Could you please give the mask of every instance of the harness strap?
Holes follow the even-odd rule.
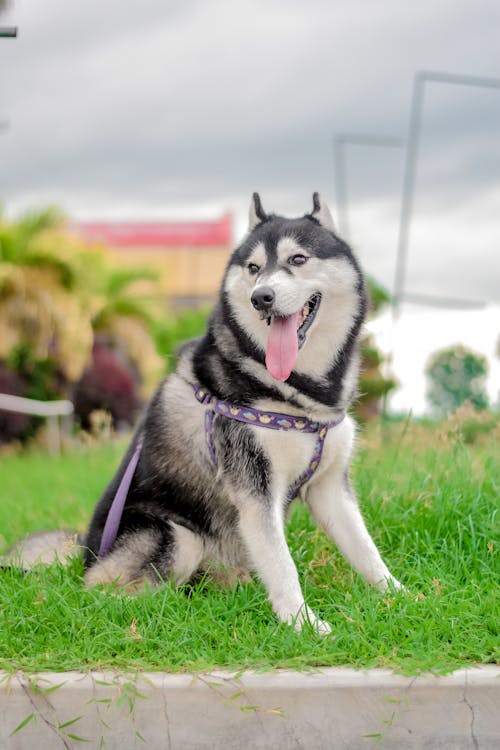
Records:
[[[337,425],[344,419],[344,414],[337,420],[325,423],[314,421],[298,415],[291,415],[261,410],[232,403],[215,397],[207,391],[207,389],[195,383],[191,383],[195,396],[200,403],[210,407],[213,412],[222,416],[248,424],[272,429],[285,431],[294,430],[307,433],[318,433],[324,426],[328,429]]]
[[[218,465],[217,457],[213,440],[213,430],[214,418],[216,414],[248,424],[271,429],[287,431],[295,430],[304,433],[318,435],[310,462],[307,468],[295,481],[288,490],[287,496],[291,501],[298,496],[301,488],[313,476],[319,465],[322,457],[325,439],[329,429],[338,425],[343,421],[345,413],[339,419],[326,423],[322,423],[298,416],[284,414],[245,407],[215,398],[202,386],[192,383],[195,396],[200,403],[208,407],[205,412],[205,438],[210,457],[214,465]]]
[[[300,490],[305,483],[311,479],[319,465],[322,457],[325,439],[329,428],[325,425],[320,431],[318,435],[310,462],[307,468],[296,480],[290,487],[288,491],[287,496],[290,501],[298,497]],[[339,424],[341,420],[335,423]]]

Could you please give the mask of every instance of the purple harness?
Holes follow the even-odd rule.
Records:
[[[321,460],[325,439],[329,429],[341,423],[344,418],[344,414],[336,421],[325,423],[310,420],[306,418],[250,408],[233,404],[216,398],[203,387],[192,383],[196,399],[202,404],[208,407],[205,413],[205,436],[208,450],[213,463],[216,467],[218,463],[213,440],[213,430],[214,416],[218,415],[248,424],[275,430],[289,431],[293,430],[309,434],[317,434],[317,438],[309,465],[290,487],[287,494],[289,500],[295,499],[303,485],[311,478],[317,469]]]
[[[203,387],[197,384],[191,384],[196,398],[201,404],[207,407],[205,414],[205,438],[209,454],[213,464],[217,466],[218,462],[213,439],[214,417],[218,415],[247,424],[276,430],[289,431],[293,430],[308,434],[318,434],[308,467],[289,488],[287,496],[290,501],[297,497],[303,485],[312,478],[321,461],[325,439],[329,429],[338,425],[343,421],[345,414],[335,421],[323,423],[296,416],[260,410],[238,405],[216,398]],[[107,555],[115,541],[128,492],[142,449],[142,441],[139,441],[125,471],[108,513],[99,549],[99,558]]]

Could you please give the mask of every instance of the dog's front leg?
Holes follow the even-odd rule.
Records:
[[[240,495],[237,504],[239,515],[239,529],[249,555],[252,566],[266,587],[273,608],[279,619],[292,625],[299,631],[305,623],[309,622],[320,634],[325,635],[331,632],[330,626],[318,618],[305,603],[298,577],[297,571],[286,542],[281,504],[268,499],[249,495],[242,500]]]
[[[390,573],[368,531],[358,506],[357,500],[343,467],[337,467],[323,474],[309,489],[307,496],[307,502],[315,519],[337,546],[344,556],[368,582],[381,590],[385,590],[390,585],[401,588],[399,581]]]

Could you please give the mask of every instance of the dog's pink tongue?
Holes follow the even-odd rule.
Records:
[[[298,354],[298,339],[297,335],[298,321],[300,315],[300,311],[292,315],[284,317],[272,317],[268,337],[266,356],[266,366],[272,377],[277,380],[284,381],[289,377],[295,365]]]

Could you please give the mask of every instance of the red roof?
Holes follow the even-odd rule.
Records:
[[[196,247],[222,247],[229,246],[232,241],[232,214],[227,214],[215,221],[187,222],[103,222],[95,223],[81,222],[73,224],[72,228],[87,241],[101,243],[114,247],[177,247],[181,246]]]

